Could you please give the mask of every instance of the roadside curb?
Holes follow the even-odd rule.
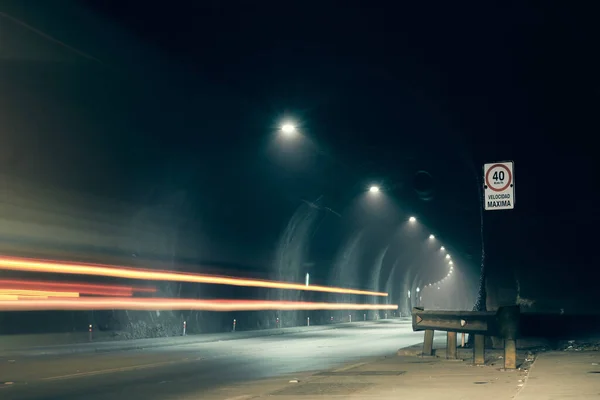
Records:
[[[423,342],[402,348],[401,348],[396,352],[397,356],[422,356]],[[435,355],[435,351],[434,349],[434,353]]]

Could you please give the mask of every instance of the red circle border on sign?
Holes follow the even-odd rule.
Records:
[[[503,191],[507,189],[510,185],[512,182],[512,175],[509,168],[503,164],[493,164],[488,170],[485,176],[486,185],[487,185],[490,190],[497,192]],[[491,186],[489,182],[489,175],[492,169],[497,168],[495,167],[500,167],[505,169],[508,175],[508,183],[503,187],[499,189],[497,189]]]

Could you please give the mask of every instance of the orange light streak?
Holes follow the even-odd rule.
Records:
[[[252,287],[323,292],[346,294],[381,296],[385,297],[389,294],[382,292],[376,292],[325,286],[312,285],[306,286],[302,284],[283,282],[207,275],[155,270],[140,269],[94,264],[80,264],[8,257],[0,257],[0,269],[19,271],[101,276],[106,276],[129,279],[139,279],[163,281],[170,281]]]
[[[151,298],[109,298],[81,297],[79,298],[50,298],[46,300],[25,300],[13,301],[0,299],[0,311],[36,311],[59,310],[110,310],[114,309],[123,310],[194,310],[223,312],[230,311],[293,310],[398,310],[398,305],[357,304],[345,303],[301,302],[246,300],[207,300],[185,299]]]

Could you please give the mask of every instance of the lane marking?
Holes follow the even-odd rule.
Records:
[[[359,362],[361,363],[352,364],[345,367],[340,368],[335,370],[332,371],[334,372],[342,372],[355,368],[368,364],[370,362]]]
[[[244,400],[251,399],[257,397],[259,397],[259,395],[240,395],[238,396],[231,397],[224,399],[227,400]]]
[[[132,366],[92,371],[70,374],[58,376],[42,378],[43,381],[58,380],[70,379],[74,378],[91,376],[100,375],[118,372],[122,372],[143,369],[151,368],[168,365],[191,362],[201,360],[202,356],[194,359],[187,359],[170,361],[147,364],[134,365]]]

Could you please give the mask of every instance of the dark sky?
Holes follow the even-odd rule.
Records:
[[[413,212],[476,272],[480,258],[478,186],[483,162],[514,160],[517,203],[515,211],[486,212],[484,226],[489,266],[500,275],[504,270],[517,271],[533,293],[542,285],[552,294],[567,285],[577,293],[598,264],[594,252],[598,219],[595,151],[600,67],[596,52],[598,36],[591,9],[557,2],[427,2],[336,2],[176,1],[168,3],[128,1],[64,2],[59,6],[38,2],[38,8],[6,3],[5,10],[99,61],[74,56],[85,70],[65,102],[96,104],[83,110],[106,125],[81,128],[87,134],[78,136],[75,120],[59,142],[54,134],[47,144],[64,159],[28,175],[34,182],[45,169],[47,184],[143,206],[160,205],[185,222],[179,225],[181,247],[203,243],[191,258],[259,265],[270,263],[284,225],[302,201],[322,197],[323,204],[340,212],[356,212],[355,198],[372,182],[380,183],[397,212],[374,216],[384,231]],[[286,116],[294,118],[309,139],[297,146],[274,139],[278,123]],[[433,176],[433,199],[423,201],[414,190],[414,174],[423,169]],[[336,249],[319,242],[311,258],[332,259]],[[342,237],[350,235],[352,228],[331,223],[331,232]],[[61,69],[65,82],[76,78]],[[80,159],[78,168],[73,169],[73,157]],[[549,273],[562,279],[544,280]]]

